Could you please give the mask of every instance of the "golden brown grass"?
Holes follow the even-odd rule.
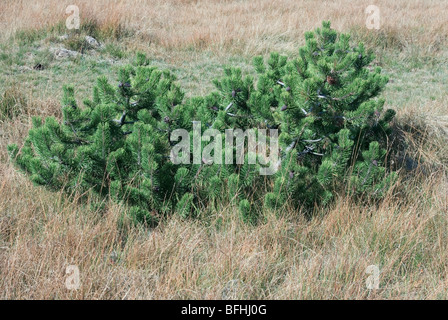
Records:
[[[266,221],[256,226],[247,225],[238,220],[235,207],[217,209],[208,222],[185,220],[173,217],[150,230],[121,223],[125,209],[109,202],[104,213],[89,210],[89,206],[70,201],[60,192],[53,193],[33,185],[8,162],[6,144],[22,142],[29,128],[31,115],[59,115],[57,99],[52,96],[35,98],[26,94],[20,102],[22,114],[0,123],[0,277],[0,299],[171,299],[176,298],[207,299],[235,298],[248,299],[448,299],[448,198],[446,101],[437,100],[421,105],[410,104],[398,111],[411,156],[426,159],[427,170],[404,175],[395,192],[377,205],[361,205],[342,195],[331,208],[318,211],[311,221],[287,207],[279,217],[266,211]],[[282,52],[295,50],[303,38],[303,32],[312,29],[328,18],[336,29],[356,32],[363,38],[384,47],[419,46],[428,54],[441,50],[448,34],[445,0],[395,1],[378,0],[374,3],[381,8],[382,27],[380,31],[366,32],[364,10],[372,1],[266,1],[96,1],[78,0],[82,19],[97,21],[103,29],[128,28],[136,33],[124,40],[131,48],[162,52],[168,56],[176,55],[178,60],[209,50],[217,54],[229,52],[250,55],[275,49]],[[1,40],[5,40],[19,30],[55,25],[65,18],[65,7],[74,1],[33,1],[5,0],[0,3]],[[79,265],[81,280],[80,290],[70,291],[65,286],[67,265]],[[371,291],[366,288],[366,268],[371,264],[380,268],[380,289]],[[18,83],[11,91],[24,92]]]
[[[447,298],[448,223],[446,217],[447,208],[447,178],[437,173],[422,184],[416,186],[406,202],[386,200],[377,208],[362,207],[354,204],[347,198],[340,199],[335,207],[325,214],[312,220],[279,218],[268,215],[267,222],[255,227],[243,224],[236,218],[236,210],[230,208],[216,213],[216,220],[209,225],[172,218],[154,230],[134,228],[119,233],[117,226],[122,210],[112,204],[103,217],[65,201],[63,196],[36,189],[18,173],[2,165],[1,205],[0,286],[1,298],[56,299],[172,299],[176,298],[209,299],[233,298],[250,299],[374,299]],[[71,264],[79,266],[81,273],[81,288],[75,292],[65,288],[65,268]],[[380,270],[380,289],[366,290],[366,268],[370,265],[377,265]],[[224,218],[224,222],[218,228],[218,217]]]
[[[262,53],[276,49],[280,51],[295,50],[303,38],[303,33],[320,25],[322,20],[331,20],[335,29],[347,31],[354,28],[363,33],[376,34],[382,45],[403,46],[414,44],[422,45],[429,51],[437,51],[446,43],[448,31],[446,20],[447,8],[445,0],[398,0],[394,1],[382,0],[337,1],[291,0],[274,1],[266,0],[237,1],[223,0],[135,0],[127,1],[113,0],[107,1],[73,0],[42,0],[30,2],[25,0],[5,0],[0,3],[1,36],[7,37],[22,29],[40,28],[53,25],[66,19],[65,8],[69,5],[75,4],[80,8],[81,22],[96,21],[105,28],[117,28],[122,25],[136,31],[135,41],[131,41],[133,46],[143,48],[150,46],[156,51],[161,47],[171,49],[187,48],[202,49],[211,48],[218,52],[225,50],[239,51],[247,54]],[[381,27],[379,31],[366,32],[365,24],[366,18],[365,9],[372,4],[379,6],[381,15]]]

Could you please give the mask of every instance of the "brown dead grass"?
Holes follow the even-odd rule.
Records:
[[[334,28],[346,31],[356,28],[365,38],[374,34],[379,46],[403,46],[417,44],[424,46],[430,51],[438,50],[447,42],[448,26],[446,22],[447,8],[445,0],[417,0],[413,1],[401,0],[392,1],[382,0],[362,0],[358,1],[342,0],[335,1],[293,0],[274,1],[266,0],[238,1],[219,1],[137,0],[125,1],[55,0],[44,1],[6,0],[0,3],[1,36],[8,37],[14,34],[17,30],[39,28],[52,25],[66,19],[65,9],[68,5],[75,4],[80,8],[81,24],[92,20],[96,21],[105,28],[116,29],[123,26],[136,31],[137,38],[128,45],[143,48],[152,47],[174,49],[185,48],[204,49],[211,48],[218,52],[222,50],[243,52],[247,54],[262,53],[273,50],[284,51],[295,50],[303,38],[304,32],[319,26],[322,20],[331,20]],[[371,3],[379,7],[381,16],[381,29],[377,31],[368,31],[365,27],[366,16],[365,10]]]
[[[1,206],[0,283],[2,299],[217,299],[228,298],[251,299],[421,299],[446,298],[448,266],[447,184],[446,177],[436,174],[413,190],[419,197],[410,197],[406,203],[385,200],[378,208],[360,207],[343,197],[325,216],[315,218],[310,222],[300,218],[293,220],[269,216],[267,222],[255,227],[246,225],[235,219],[236,211],[232,207],[216,214],[226,220],[218,229],[217,222],[206,226],[197,221],[184,221],[173,218],[152,231],[135,228],[120,233],[117,224],[123,210],[111,204],[101,219],[96,213],[66,202],[62,195],[36,189],[18,173],[2,164]],[[65,287],[65,268],[69,265],[78,265],[81,275],[81,287],[73,292]],[[366,267],[370,265],[377,265],[380,270],[380,290],[366,290]]]
[[[100,213],[68,200],[62,193],[53,193],[34,186],[9,163],[5,147],[10,143],[22,143],[30,125],[30,116],[58,114],[58,105],[53,97],[39,100],[28,99],[26,111],[9,121],[0,122],[0,285],[0,299],[233,299],[448,299],[448,186],[446,150],[446,103],[438,101],[423,106],[411,105],[400,111],[399,117],[413,128],[407,136],[412,156],[425,158],[431,165],[430,170],[405,178],[399,192],[390,195],[377,206],[361,206],[343,195],[330,210],[322,210],[310,221],[288,208],[280,218],[267,211],[266,222],[254,227],[238,221],[235,207],[217,210],[209,223],[171,218],[153,230],[123,225],[120,229],[124,209],[109,203],[105,212]],[[150,50],[154,47],[185,56],[185,49],[193,49],[192,53],[204,50],[243,52],[249,55],[273,50],[286,51],[296,49],[303,38],[303,32],[314,28],[327,18],[339,30],[353,30],[366,39],[383,47],[415,44],[433,51],[445,43],[448,27],[446,23],[446,2],[441,0],[427,1],[373,1],[381,9],[382,27],[380,31],[366,32],[364,10],[372,1],[266,1],[97,1],[77,0],[82,19],[98,21],[103,29],[125,27],[137,32],[127,40],[131,48]],[[1,38],[6,39],[19,30],[52,26],[65,18],[65,7],[74,1],[33,1],[5,0],[0,3]],[[78,265],[81,273],[81,287],[73,292],[65,287],[67,265]],[[371,291],[366,288],[366,268],[371,264],[380,268],[380,289]]]

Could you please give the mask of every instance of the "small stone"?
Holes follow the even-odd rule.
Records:
[[[22,72],[31,71],[34,69],[28,66],[19,66],[18,69]]]
[[[99,48],[103,46],[94,38],[90,36],[87,36],[86,35],[85,40],[90,46],[94,48]]]
[[[79,52],[74,51],[63,48],[59,48],[61,49],[56,49],[54,53],[56,58],[66,58],[77,57],[79,54]]]
[[[281,109],[281,111],[285,111],[287,109],[287,105],[283,105]]]

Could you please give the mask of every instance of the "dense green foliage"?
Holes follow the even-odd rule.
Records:
[[[226,68],[224,78],[214,81],[217,90],[203,97],[194,97],[186,100],[173,75],[150,66],[144,54],[138,55],[133,66],[127,66],[120,71],[118,86],[113,86],[104,78],[100,78],[93,90],[93,99],[83,101],[83,108],[77,104],[73,87],[64,87],[63,110],[63,122],[58,122],[53,116],[46,119],[34,118],[33,125],[23,147],[9,145],[9,151],[16,164],[26,172],[35,183],[53,188],[95,193],[128,204],[132,217],[139,221],[154,222],[161,216],[175,211],[184,216],[196,215],[205,205],[212,205],[218,201],[228,201],[237,205],[244,220],[254,222],[264,206],[275,208],[288,202],[297,207],[308,207],[329,202],[339,190],[347,190],[354,195],[365,194],[380,198],[394,180],[396,173],[387,172],[385,165],[386,143],[390,131],[389,124],[395,113],[391,110],[383,111],[384,100],[376,98],[388,81],[379,68],[371,69],[370,65],[374,58],[362,45],[351,48],[348,35],[338,33],[330,28],[330,23],[324,22],[322,28],[306,34],[306,45],[299,50],[299,57],[293,60],[273,52],[266,64],[261,56],[253,59],[258,79],[243,75],[239,68]],[[210,164],[203,161],[196,163],[174,164],[170,158],[170,152],[177,141],[170,141],[172,131],[181,128],[192,132],[194,121],[200,121],[203,133],[208,127],[222,131],[231,128],[279,128],[280,167],[272,177],[259,175],[260,164],[249,164],[247,151],[245,164]],[[203,147],[210,142],[201,141]]]

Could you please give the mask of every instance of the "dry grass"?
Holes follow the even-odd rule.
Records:
[[[361,207],[342,197],[326,215],[311,220],[279,218],[268,215],[267,223],[254,227],[243,224],[236,219],[236,211],[231,208],[216,213],[216,219],[208,226],[196,221],[184,221],[173,218],[151,231],[133,228],[120,232],[116,225],[123,211],[112,204],[103,216],[67,202],[62,195],[35,189],[23,176],[2,164],[1,206],[0,282],[1,298],[54,299],[218,299],[225,298],[256,299],[417,299],[447,298],[448,286],[448,223],[446,218],[448,193],[446,177],[435,174],[424,183],[414,186],[406,202],[386,200],[377,208]],[[65,289],[65,268],[71,264],[79,266],[81,273],[81,288],[75,292]],[[380,267],[380,290],[366,290],[366,268],[369,264]],[[220,216],[225,222],[217,224]]]
[[[342,0],[335,1],[293,0],[272,1],[268,0],[237,1],[223,0],[182,0],[137,0],[127,1],[53,0],[45,1],[5,0],[0,3],[1,36],[8,37],[13,35],[17,30],[39,28],[52,25],[66,19],[65,8],[69,5],[75,4],[80,8],[81,24],[90,21],[96,21],[106,29],[126,27],[136,31],[136,38],[130,45],[142,48],[150,46],[171,49],[189,48],[239,51],[247,54],[262,53],[273,50],[286,51],[295,50],[303,38],[303,33],[320,25],[322,20],[331,20],[334,27],[339,30],[357,29],[364,34],[366,17],[365,10],[369,4],[374,4],[380,8],[381,16],[381,30],[373,33],[381,46],[402,46],[418,44],[430,51],[437,51],[446,43],[448,31],[446,20],[447,9],[445,0],[398,0],[394,1],[380,0],[362,0],[358,1]]]
[[[128,226],[123,220],[124,209],[109,202],[103,214],[69,200],[61,193],[53,193],[34,186],[8,162],[6,144],[22,142],[29,128],[31,115],[59,115],[57,99],[53,96],[39,97],[14,94],[11,104],[20,107],[22,113],[0,123],[0,281],[0,299],[233,299],[448,299],[448,179],[446,99],[408,105],[397,111],[409,148],[406,152],[413,157],[425,159],[428,169],[417,174],[404,175],[396,192],[377,205],[361,205],[342,195],[332,208],[319,211],[313,219],[307,220],[299,213],[287,208],[280,217],[266,211],[266,221],[256,226],[249,226],[238,220],[235,207],[218,209],[208,223],[171,218],[152,230]],[[330,20],[336,29],[353,32],[382,50],[389,47],[400,50],[417,45],[428,55],[442,51],[448,33],[446,2],[442,0],[394,1],[378,0],[373,2],[381,9],[382,26],[380,31],[365,32],[365,8],[373,1],[266,1],[87,1],[35,1],[5,0],[0,3],[0,38],[3,42],[20,30],[51,26],[65,20],[65,6],[77,3],[84,21],[96,21],[106,33],[112,30],[134,30],[134,35],[121,40],[131,48],[174,56],[180,61],[210,50],[215,54],[242,53],[248,56],[273,50],[288,52],[296,50],[303,38],[303,33],[319,25],[324,18]],[[69,264],[80,267],[81,287],[75,291],[67,290],[65,269]],[[380,268],[380,289],[371,291],[366,288],[366,268],[371,264]],[[16,83],[8,92],[27,92]]]

